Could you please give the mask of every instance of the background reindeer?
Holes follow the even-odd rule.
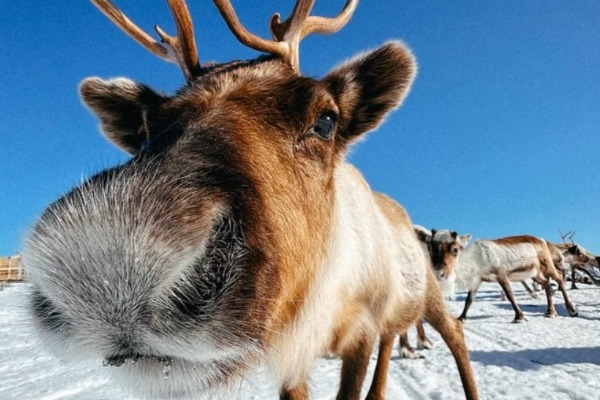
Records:
[[[454,290],[455,270],[458,264],[460,252],[465,248],[472,235],[458,235],[457,232],[448,230],[430,230],[418,225],[414,225],[415,231],[420,240],[426,248],[431,260],[432,266],[441,288],[446,298],[454,297]],[[398,350],[401,357],[412,359],[421,357],[410,344],[408,338],[408,332],[400,333]],[[417,349],[433,349],[433,344],[426,334],[421,319],[416,323],[417,335]]]
[[[560,245],[556,245],[550,242],[546,241],[549,250],[556,270],[561,273],[563,282],[566,282],[566,275],[569,270],[575,271],[576,268],[585,271],[592,278],[592,282],[594,282],[594,275],[589,271],[588,266],[592,259],[577,245],[575,243]],[[538,290],[539,286],[535,280],[533,282],[533,288],[528,285],[524,279],[522,285],[532,298],[538,298],[534,290]],[[504,292],[502,292],[501,300],[506,300],[506,296]],[[554,295],[554,290],[551,291]]]
[[[343,359],[339,399],[358,399],[376,336],[383,338],[371,398],[383,398],[389,353],[394,337],[423,315],[447,342],[456,360],[467,398],[478,398],[461,327],[448,313],[434,276],[405,211],[391,199],[372,192],[358,171],[343,160],[348,147],[366,132],[376,128],[388,112],[403,102],[416,73],[414,57],[404,45],[394,41],[350,60],[317,81],[299,74],[298,42],[309,33],[334,33],[350,19],[358,1],[348,0],[339,16],[330,19],[309,15],[314,1],[298,1],[290,18],[282,22],[277,14],[270,23],[274,41],[267,41],[243,29],[229,1],[214,1],[230,28],[242,43],[269,54],[254,60],[212,65],[199,64],[188,10],[183,0],[168,1],[177,25],[177,38],[157,29],[164,44],[157,43],[106,0],[93,1],[116,24],[153,53],[180,66],[188,83],[171,97],[126,79],[86,79],[79,88],[84,102],[99,117],[105,136],[134,157],[124,164],[99,173],[50,205],[30,233],[22,255],[33,285],[31,305],[41,335],[61,357],[103,359],[113,376],[132,392],[151,397],[180,397],[213,391],[241,377],[261,362],[267,363],[281,387],[281,399],[307,399],[309,369],[314,359],[331,351]]]
[[[550,318],[557,315],[553,302],[549,278],[556,280],[564,297],[566,306],[570,316],[574,317],[578,315],[566,292],[562,276],[555,266],[547,241],[531,236],[514,236],[493,240],[477,240],[463,252],[457,270],[457,284],[468,290],[464,308],[459,318],[462,321],[466,320],[468,310],[476,294],[481,282],[498,282],[515,310],[515,316],[513,323],[527,321],[520,308],[516,302],[510,286],[510,281],[517,282],[531,278],[544,287],[547,296],[548,308],[545,315]]]

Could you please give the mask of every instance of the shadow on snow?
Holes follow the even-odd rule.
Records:
[[[589,364],[600,365],[600,347],[584,347],[580,348],[556,348],[530,349],[515,351],[471,351],[470,356],[471,360],[485,365],[491,365],[507,367],[520,371],[539,369],[545,366],[550,366],[562,364]]]

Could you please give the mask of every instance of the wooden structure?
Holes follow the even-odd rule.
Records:
[[[0,257],[0,282],[23,281],[23,270],[21,264],[21,257],[19,256],[7,257],[9,258]]]

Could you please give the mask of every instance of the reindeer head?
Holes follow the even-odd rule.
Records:
[[[415,226],[415,231],[422,242],[427,244],[434,270],[439,280],[452,280],[455,275],[455,268],[457,267],[460,253],[466,246],[471,238],[471,234],[463,235],[458,235],[457,231],[443,230],[437,230],[433,229],[430,231],[419,226]]]
[[[563,241],[563,245],[559,246],[563,252],[564,262],[572,266],[582,266],[593,260],[593,259],[574,242],[573,238],[575,233],[574,231],[570,231],[563,235],[561,231],[559,230],[561,236]],[[567,243],[566,239],[569,239],[569,242]]]
[[[594,259],[590,257],[576,244],[570,244],[563,253],[564,258],[567,263],[573,266],[583,266]]]
[[[61,356],[103,360],[130,388],[154,396],[178,396],[210,389],[226,383],[260,361],[275,337],[292,324],[317,268],[321,268],[333,222],[336,170],[350,144],[364,133],[375,128],[389,111],[399,105],[408,91],[415,74],[415,62],[410,52],[399,42],[391,42],[347,62],[317,81],[298,73],[297,52],[288,55],[289,44],[307,32],[339,30],[357,4],[349,0],[339,18],[331,20],[308,16],[313,2],[300,1],[288,22],[273,18],[274,43],[248,38],[227,1],[215,1],[235,33],[272,54],[254,60],[199,66],[191,32],[191,24],[184,1],[170,1],[180,35],[175,39],[158,30],[167,47],[154,42],[107,1],[94,1],[114,21],[153,52],[180,64],[188,83],[172,97],[126,79],[86,79],[80,86],[82,99],[100,119],[105,136],[133,156],[126,164],[99,173],[48,207],[32,231],[24,247],[23,258],[33,283],[32,308],[40,333]]]

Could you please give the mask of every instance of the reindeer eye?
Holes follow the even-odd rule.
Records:
[[[336,125],[336,116],[333,112],[328,112],[320,115],[313,126],[309,129],[309,133],[315,134],[324,140],[328,140],[332,138]]]

